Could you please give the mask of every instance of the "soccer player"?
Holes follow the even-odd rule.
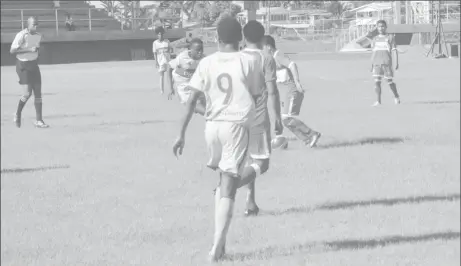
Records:
[[[186,104],[191,94],[191,90],[188,85],[189,82],[196,69],[199,62],[204,57],[203,50],[203,40],[196,38],[190,39],[189,49],[180,53],[177,57],[169,62],[169,66],[171,71],[168,71],[169,75],[170,85],[171,91],[168,97],[170,100],[175,93],[175,89],[180,100],[181,104]],[[203,115],[205,108],[205,100],[203,94],[199,98],[197,103],[196,112]]]
[[[42,115],[41,74],[38,62],[39,50],[42,36],[37,32],[38,20],[36,17],[29,17],[27,23],[27,28],[16,34],[11,46],[10,53],[16,55],[16,71],[19,78],[19,83],[22,88],[22,95],[18,104],[17,110],[14,117],[14,121],[17,127],[21,127],[21,116],[23,108],[32,94],[34,94],[34,102],[36,113],[36,119],[35,126],[38,128],[45,128],[49,127],[43,120]]]
[[[163,27],[160,26],[155,29],[155,33],[157,36],[157,40],[154,41],[152,49],[154,57],[155,65],[160,75],[160,88],[162,95],[164,92],[164,79],[165,73],[168,69],[168,63],[170,60],[171,48],[169,40],[164,38],[165,31]]]
[[[304,90],[300,82],[297,65],[287,56],[280,51],[276,49],[275,41],[273,37],[266,35],[262,39],[263,50],[272,55],[275,59],[277,70],[277,85],[281,95],[280,99],[282,110],[282,123],[287,128],[300,140],[306,145],[310,147],[314,147],[322,134],[313,130],[306,125],[298,118],[304,97]]]
[[[376,23],[378,35],[372,39],[372,71],[375,82],[375,89],[377,100],[372,106],[379,106],[381,103],[381,82],[382,78],[386,79],[393,94],[395,104],[400,104],[400,99],[395,82],[393,80],[394,73],[393,72],[392,52],[395,52],[395,70],[398,70],[399,66],[399,59],[394,36],[387,33],[387,24],[385,20],[380,20]]]
[[[279,135],[283,133],[283,129],[280,106],[280,99],[276,81],[276,64],[274,58],[269,54],[262,51],[261,41],[264,36],[265,32],[264,26],[257,21],[249,21],[243,28],[246,49],[245,47],[241,52],[252,56],[260,64],[263,66],[262,78],[257,79],[254,86],[260,91],[255,103],[256,112],[255,115],[255,120],[250,130],[249,156],[253,162],[259,165],[261,174],[265,173],[269,167],[269,160],[271,152],[271,128],[267,105],[268,105],[268,98],[271,98],[272,108],[275,115],[275,132]],[[248,189],[245,216],[258,215],[259,209],[255,201],[255,184],[256,172],[250,171],[242,175],[241,185],[248,184]]]
[[[202,91],[205,95],[206,101],[206,118],[205,137],[209,152],[210,158],[207,165],[212,169],[220,171],[220,183],[215,192],[215,230],[213,246],[209,254],[211,261],[216,261],[221,259],[225,252],[226,237],[233,213],[234,200],[246,160],[249,138],[249,129],[254,117],[255,107],[253,95],[258,95],[251,89],[251,84],[256,77],[261,77],[262,66],[257,64],[253,58],[244,53],[239,52],[239,43],[242,39],[242,29],[240,23],[234,18],[226,16],[218,22],[217,28],[219,43],[217,52],[202,59],[191,79],[189,85],[192,89],[187,104],[187,111],[181,122],[180,134],[173,147],[173,151],[176,156],[182,154],[185,143],[185,133],[194,111],[197,99]],[[259,172],[259,165],[252,164],[246,168],[253,168],[254,172]]]

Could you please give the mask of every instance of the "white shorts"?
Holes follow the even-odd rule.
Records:
[[[176,91],[180,100],[180,103],[183,104],[187,103],[188,100],[191,94],[191,91],[189,90],[185,90],[185,88],[189,85],[186,83],[182,83],[184,84],[180,84],[176,85]]]
[[[271,138],[270,129],[268,130],[259,130],[252,132],[252,130],[250,130],[249,147],[249,154],[250,158],[263,160],[264,159],[269,159],[271,154]]]
[[[207,166],[214,170],[219,169],[223,172],[231,175],[235,177],[240,177],[246,162],[249,139],[249,129],[239,124],[233,122],[219,121],[207,121],[205,129],[205,137],[210,157]]]

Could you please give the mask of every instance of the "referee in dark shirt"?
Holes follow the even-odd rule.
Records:
[[[35,126],[38,128],[45,128],[50,127],[43,121],[42,114],[41,78],[40,70],[38,64],[38,54],[42,36],[37,31],[38,21],[36,17],[30,17],[27,24],[27,28],[19,32],[15,37],[11,46],[10,53],[16,55],[16,69],[19,79],[19,83],[22,87],[22,95],[15,114],[14,120],[17,127],[21,127],[21,114],[24,107],[31,95],[34,94],[34,103],[36,111],[36,119]]]

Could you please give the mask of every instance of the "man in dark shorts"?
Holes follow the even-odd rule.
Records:
[[[395,70],[399,69],[399,62],[398,53],[396,47],[395,37],[392,35],[387,33],[387,23],[383,20],[379,20],[376,25],[377,27],[377,35],[373,33],[372,46],[373,51],[372,58],[372,71],[375,82],[375,89],[377,98],[373,106],[377,106],[381,105],[381,82],[383,78],[386,80],[393,94],[395,104],[400,104],[400,97],[398,93],[396,83],[394,82],[393,59],[392,53],[395,52]]]
[[[34,103],[36,111],[36,119],[35,126],[38,128],[45,128],[50,127],[42,120],[42,107],[41,84],[41,75],[38,63],[38,54],[41,40],[41,36],[37,31],[38,21],[36,17],[29,17],[27,24],[27,28],[18,33],[12,43],[10,53],[16,55],[16,71],[18,75],[20,84],[22,88],[22,95],[20,100],[14,117],[14,121],[17,127],[21,127],[21,114],[24,107],[31,95],[34,94]]]

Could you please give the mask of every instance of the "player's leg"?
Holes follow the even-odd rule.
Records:
[[[259,211],[259,208],[256,203],[255,198],[255,181],[257,176],[263,174],[268,171],[269,167],[271,150],[270,124],[268,128],[265,132],[256,132],[252,134],[250,130],[250,136],[248,152],[251,159],[251,164],[244,168],[239,185],[239,187],[246,185],[248,189],[246,201],[246,205],[245,216],[250,216],[257,215]]]
[[[387,81],[390,88],[394,96],[394,100],[395,104],[400,104],[400,97],[397,90],[397,87],[394,81],[393,80],[394,76],[393,72],[392,67],[391,65],[384,65],[383,68],[384,73],[384,77]]]
[[[21,87],[21,94],[22,94],[17,107],[17,110],[14,117],[14,121],[17,127],[21,127],[21,119],[22,111],[25,105],[29,99],[31,95],[33,90],[32,85],[29,85],[29,76],[28,69],[27,71],[25,64],[28,62],[24,62],[17,60],[16,67],[16,71],[19,79],[19,83]]]
[[[33,72],[34,80],[32,88],[33,88],[34,98],[34,104],[36,112],[36,119],[35,126],[39,128],[48,128],[49,126],[43,121],[42,112],[42,92],[41,75],[39,67],[37,65],[37,67]]]
[[[215,128],[209,128],[209,130],[217,131],[219,142],[222,146],[221,156],[219,164],[219,168],[221,171],[221,180],[219,188],[215,191],[217,196],[219,192],[219,198],[215,198],[216,202],[215,225],[215,231],[213,247],[210,252],[210,260],[215,261],[220,259],[224,254],[225,245],[227,233],[230,225],[233,212],[236,191],[238,187],[241,174],[247,154],[248,143],[249,139],[248,130],[240,125],[228,122],[211,122],[211,124],[216,124]]]
[[[373,68],[373,75],[375,86],[375,91],[377,99],[373,106],[379,106],[381,103],[381,92],[382,94],[381,83],[382,79],[384,72],[383,74],[383,69],[381,65],[374,65]]]
[[[167,65],[165,64],[159,66],[159,73],[160,91],[162,95],[164,92],[164,83],[165,73],[167,70]]]
[[[300,140],[307,146],[314,147],[321,135],[320,133],[314,130],[309,127],[303,122],[298,118],[299,116],[302,105],[304,98],[304,94],[296,90],[292,90],[289,96],[289,101],[287,113],[282,113],[282,122],[284,126],[288,129]]]

